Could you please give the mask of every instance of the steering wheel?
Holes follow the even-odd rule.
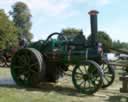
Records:
[[[55,45],[55,40],[58,40],[57,43],[58,46],[61,46],[61,42],[63,41],[66,41],[67,40],[64,36],[63,34],[57,32],[53,32],[55,33],[50,34],[47,38],[45,42],[45,47],[47,47],[47,45],[49,42],[50,41],[54,43]],[[59,40],[60,42],[58,42]],[[55,37],[56,37],[56,38],[55,39]]]

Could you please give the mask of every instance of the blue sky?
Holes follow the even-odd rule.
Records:
[[[119,40],[124,42],[128,42],[128,12],[127,14],[128,6],[128,0],[20,0],[21,1],[27,4],[30,10],[31,10],[32,18],[32,27],[31,31],[34,35],[34,36],[33,40],[44,39],[51,33],[56,32],[60,32],[62,28],[74,27],[76,28],[83,29],[84,33],[86,37],[90,34],[90,19],[88,13],[89,10],[95,9],[99,11],[98,20],[98,30],[100,30],[104,31],[109,34],[110,37],[114,40]],[[8,15],[8,11],[11,10],[11,7],[15,2],[20,1],[18,0],[1,0],[0,3],[0,9],[4,9]]]

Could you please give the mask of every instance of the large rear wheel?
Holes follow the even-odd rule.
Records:
[[[45,68],[41,53],[35,49],[31,48],[25,48],[27,49],[22,49],[18,50],[14,56],[13,57],[11,63],[11,73],[13,78],[16,83],[17,84],[21,86],[28,87],[33,87],[37,86],[40,82],[42,77],[46,76],[45,75]]]

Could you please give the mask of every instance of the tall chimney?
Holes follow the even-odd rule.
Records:
[[[99,12],[95,10],[91,10],[88,14],[90,15],[90,18],[91,22],[90,20],[91,26],[91,44],[92,46],[96,46],[96,39],[97,27],[98,27],[97,22],[97,15]]]

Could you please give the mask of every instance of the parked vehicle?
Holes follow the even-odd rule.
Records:
[[[119,58],[123,60],[128,60],[128,55],[126,54],[121,54],[120,53]]]

